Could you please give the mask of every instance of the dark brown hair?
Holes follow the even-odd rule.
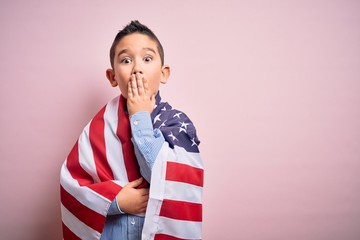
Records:
[[[142,24],[137,20],[133,20],[121,30],[120,30],[116,36],[110,49],[110,57],[111,67],[114,68],[114,64],[115,50],[116,46],[121,39],[126,36],[134,33],[138,33],[143,34],[149,37],[156,42],[159,53],[161,60],[162,66],[164,63],[164,51],[162,46],[160,42],[154,33],[146,26]]]

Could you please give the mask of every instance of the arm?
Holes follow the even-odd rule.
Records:
[[[128,85],[128,98],[127,103],[130,120],[132,135],[132,139],[135,148],[135,152],[140,168],[141,173],[148,182],[150,182],[151,174],[151,170],[157,155],[165,141],[163,136],[159,129],[154,129],[150,115],[154,108],[155,102],[155,97],[150,92],[148,84],[141,74],[132,75],[131,80]]]
[[[165,140],[160,130],[158,129],[154,129],[152,124],[150,114],[146,111],[138,112],[131,116],[130,119],[132,134],[132,139],[135,149],[136,158],[137,158],[142,176],[149,182],[151,181],[151,170],[153,166],[155,160]]]
[[[138,186],[143,182],[143,178],[139,178],[125,185],[115,198],[111,203],[107,213],[107,215],[127,214],[135,214],[144,213],[146,210],[148,200],[149,190],[148,188],[143,188],[137,189]]]
[[[143,231],[143,238],[147,239],[163,232],[170,236],[180,237],[183,239],[201,239],[202,205],[203,169],[203,164],[199,154],[198,146],[199,142],[197,138],[195,128],[186,115],[175,110],[167,111],[168,107],[164,107],[165,112],[158,113],[155,111],[159,119],[161,114],[161,121],[155,121],[154,125],[155,129],[161,129],[161,136],[166,139],[159,150],[153,151],[156,155],[156,161],[149,161],[151,154],[142,151],[145,158],[144,160],[150,170],[151,174],[150,193]],[[143,132],[150,139],[154,139],[155,133],[146,113],[145,122],[146,127],[137,131],[135,127],[141,124],[136,116],[140,112],[146,111],[150,113],[154,110],[153,96],[146,95],[146,82],[137,76],[135,80],[134,76],[128,86],[128,110],[131,117],[133,137],[135,148],[142,145],[136,142],[137,136],[137,132]],[[173,224],[176,222],[181,222],[181,224]],[[186,229],[191,231],[182,231]]]
[[[128,92],[128,110],[129,114],[133,119],[130,118],[132,133],[139,137],[135,139],[144,138],[150,139],[152,130],[151,119],[150,120],[150,126],[144,117],[142,117],[141,124],[137,124],[141,120],[137,118],[142,116],[140,112],[138,116],[133,115],[136,113],[143,111],[151,111],[154,107],[155,101],[154,97],[149,97],[148,92],[145,95],[145,88],[141,77],[138,73],[138,76],[132,75],[128,87],[130,94]],[[142,182],[144,178],[140,178],[126,185],[116,196],[111,205],[109,215],[126,213],[133,214],[144,213],[146,209],[149,195],[149,188],[144,188],[136,189]],[[146,163],[146,160],[139,153],[139,148],[135,144],[135,152],[141,168],[141,173],[148,180],[151,173],[149,167]],[[138,90],[137,82],[139,82],[140,86]],[[132,90],[132,83],[134,86],[135,90]],[[134,139],[131,140],[134,142],[139,142]],[[146,89],[148,89],[147,83],[146,85]]]

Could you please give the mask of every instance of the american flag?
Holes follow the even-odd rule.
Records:
[[[108,209],[118,192],[128,183],[140,177],[140,170],[135,156],[134,147],[131,141],[131,133],[129,120],[126,110],[126,100],[122,96],[118,96],[105,105],[88,124],[84,129],[61,168],[60,180],[62,223],[64,240],[81,239],[100,239],[105,222]],[[151,115],[154,128],[159,128],[164,136],[166,141],[160,151],[153,166],[150,187],[150,194],[142,236],[143,240],[153,239],[160,240],[202,239],[202,200],[203,178],[203,163],[200,156],[198,147],[199,143],[194,125],[184,113],[174,109],[167,103],[162,102],[158,93],[156,97],[156,106]]]

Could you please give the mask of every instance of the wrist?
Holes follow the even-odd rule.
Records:
[[[152,110],[141,108],[137,109],[128,109],[129,117],[131,117],[136,114],[139,113],[143,112],[147,112],[147,113],[151,114]]]
[[[129,117],[131,128],[133,135],[137,132],[140,131],[149,130],[153,131],[153,127],[150,113],[147,111],[139,111]]]
[[[123,211],[122,210],[119,203],[117,199],[117,196],[115,197],[116,201],[116,205],[121,215],[122,214],[127,214]]]

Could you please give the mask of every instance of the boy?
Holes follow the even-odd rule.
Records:
[[[87,125],[63,165],[61,171],[61,205],[64,239],[122,239],[201,239],[203,167],[198,148],[199,143],[194,126],[185,114],[172,108],[169,104],[162,102],[158,91],[160,83],[166,83],[170,74],[170,67],[164,64],[164,53],[160,42],[151,30],[137,21],[133,21],[117,34],[110,50],[111,69],[107,69],[106,75],[112,87],[119,87],[121,95],[108,103]]]

